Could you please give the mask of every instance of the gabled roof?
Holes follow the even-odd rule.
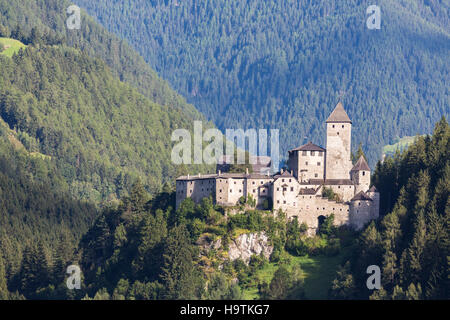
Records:
[[[326,121],[326,123],[332,122],[347,123],[352,123],[352,122],[348,116],[341,102],[339,102],[336,106],[335,108]]]
[[[325,151],[325,149],[319,146],[314,144],[310,141],[308,143],[296,148],[289,151],[289,152],[296,151]]]
[[[360,156],[360,157],[354,166],[351,170],[352,171],[370,171],[370,168],[367,163],[364,157],[365,156]]]
[[[282,171],[284,172],[280,174],[276,174],[274,177],[275,180],[282,177],[293,177],[293,175],[291,175],[291,173],[286,170],[287,171]]]
[[[352,201],[360,200],[369,201],[373,201],[372,198],[371,199],[368,195],[367,196],[365,192],[361,191],[355,195],[351,200]]]

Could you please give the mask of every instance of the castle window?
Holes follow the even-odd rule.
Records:
[[[317,165],[320,166],[321,164],[321,162],[317,162]]]
[[[340,186],[337,187],[340,189]]]
[[[232,193],[232,189],[230,189],[230,193]]]
[[[291,187],[291,191],[294,191],[294,189],[295,188]]]
[[[236,184],[236,181],[234,181],[234,184]]]
[[[263,184],[263,181],[259,182],[262,184]]]
[[[279,187],[277,187],[277,191],[279,191]]]
[[[308,162],[305,162],[306,167],[308,164]]]
[[[364,172],[363,170],[362,175],[365,176],[365,171]]]
[[[284,182],[284,179],[282,179],[282,182]]]
[[[339,135],[339,132],[337,132],[337,135]]]
[[[243,190],[239,189],[239,193],[243,192],[241,191]]]
[[[344,125],[342,125],[342,128],[344,128]]]
[[[320,151],[319,150],[318,154],[321,158],[323,155],[324,154]]]
[[[222,193],[222,189],[220,189],[219,192]]]
[[[332,125],[332,128],[335,128],[335,125]]]
[[[313,151],[311,151],[311,156],[314,156],[315,154],[315,152]]]
[[[253,189],[253,193],[257,192],[255,191],[257,190]]]
[[[253,181],[252,184],[255,185],[255,181]]]
[[[302,154],[302,156],[306,156],[307,155],[307,151],[303,151]]]
[[[296,206],[296,203],[294,201],[293,206]]]
[[[286,204],[286,201],[284,199],[283,204]]]
[[[293,179],[289,179],[289,182],[293,181],[291,180]]]
[[[318,176],[318,174],[316,172],[315,175],[316,179]]]
[[[287,188],[283,187],[283,192],[285,192]]]
[[[277,201],[278,205],[280,202],[278,199]]]

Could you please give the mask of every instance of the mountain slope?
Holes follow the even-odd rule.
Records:
[[[384,0],[377,3],[381,7],[382,30],[367,30],[366,25],[366,8],[373,3],[366,1],[257,1],[253,0],[237,1],[226,0],[198,1],[162,1],[76,0],[75,2],[97,17],[101,24],[130,42],[163,77],[221,129],[239,127],[268,128],[280,128],[281,150],[283,157],[287,150],[310,140],[325,145],[324,121],[336,104],[339,95],[343,95],[344,105],[354,123],[353,145],[355,150],[361,141],[372,167],[381,156],[382,147],[400,136],[430,133],[434,124],[443,115],[449,116],[449,73],[450,33],[448,29],[450,8],[448,1],[402,1]]]
[[[191,105],[187,104],[185,100],[170,87],[167,82],[158,77],[155,71],[151,69],[144,59],[131,48],[126,43],[107,31],[84,12],[81,13],[81,30],[69,30],[66,26],[67,17],[66,10],[72,3],[66,0],[28,0],[24,1],[10,0],[0,0],[0,32],[9,33],[3,36],[9,37],[10,32],[19,27],[24,34],[29,34],[32,28],[36,27],[42,32],[48,33],[53,37],[70,46],[78,48],[93,57],[102,59],[111,69],[114,75],[137,88],[140,92],[158,104],[166,106],[169,112],[176,112],[189,119],[203,120],[202,115]]]
[[[204,120],[203,116],[174,91],[145,62],[135,51],[94,22],[92,18],[83,13],[81,30],[68,30],[65,26],[67,1],[58,0],[42,1],[0,1],[0,34],[6,37],[12,36],[34,47],[13,59],[2,59],[0,63],[2,87],[1,114],[12,129],[17,128],[23,133],[21,138],[35,144],[35,150],[53,157],[75,196],[96,201],[113,200],[125,194],[139,176],[153,194],[160,189],[164,182],[172,182],[176,176],[187,172],[196,173],[211,170],[208,166],[198,165],[176,168],[170,161],[171,133],[177,128],[193,129],[193,120]],[[53,50],[47,45],[59,46],[63,44],[78,48],[75,52],[67,49]]]
[[[176,128],[190,126],[190,120],[183,118],[179,114],[167,112],[166,108],[152,102],[130,86],[118,80],[101,60],[93,60],[78,50],[66,47],[41,45],[37,47],[31,46],[11,59],[7,57],[0,57],[0,115],[10,127],[22,132],[21,139],[37,151],[51,157],[68,183],[71,193],[81,198],[97,201],[118,199],[138,178],[154,192],[160,188],[163,181],[169,181],[177,175],[177,167],[170,161],[171,145],[171,132]]]

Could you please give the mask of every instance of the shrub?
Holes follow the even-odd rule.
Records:
[[[341,249],[341,246],[340,239],[336,238],[333,238],[329,240],[327,245],[324,250],[326,255],[330,256],[334,256],[340,253]]]

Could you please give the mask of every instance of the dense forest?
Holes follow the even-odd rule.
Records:
[[[153,71],[135,51],[94,22],[92,18],[83,14],[83,23],[80,30],[69,30],[65,28],[67,1],[51,0],[47,1],[0,1],[0,37],[11,37],[31,45],[30,49],[13,60],[2,59],[3,97],[8,91],[8,100],[3,99],[2,115],[11,127],[19,130],[32,139],[37,139],[38,148],[59,163],[74,195],[78,197],[104,201],[116,199],[124,185],[126,191],[139,175],[150,192],[157,192],[166,181],[172,181],[175,176],[188,172],[207,172],[210,168],[203,166],[187,166],[176,170],[170,160],[171,134],[175,128],[193,129],[193,120],[204,120],[203,116],[190,105]],[[49,117],[42,117],[45,112],[50,112]],[[48,48],[55,45],[65,49]],[[6,85],[13,81],[12,89]],[[58,65],[53,67],[53,57]],[[110,121],[116,124],[110,129]],[[75,47],[75,51],[64,47]],[[9,94],[14,90],[14,98]],[[211,127],[206,122],[203,127]],[[80,161],[85,161],[84,165],[80,166]],[[40,71],[45,75],[40,78]],[[74,154],[83,149],[80,154]]]
[[[374,165],[380,146],[398,135],[431,132],[435,122],[432,135],[417,136],[413,144],[376,164],[371,181],[381,194],[381,217],[358,232],[344,226],[335,228],[333,214],[326,218],[312,238],[306,232],[309,226],[288,220],[282,211],[256,210],[253,198],[241,198],[232,216],[209,197],[196,204],[189,197],[175,210],[174,178],[180,174],[212,171],[211,165],[175,166],[170,160],[172,130],[179,128],[193,129],[193,121],[205,118],[181,97],[125,42],[108,32],[83,11],[81,30],[65,29],[67,0],[0,0],[0,37],[23,47],[14,54],[0,54],[0,299],[308,299],[316,297],[335,299],[449,299],[450,129],[448,122],[448,40],[448,4],[437,1],[382,1],[387,9],[384,24],[387,32],[374,35],[363,30],[364,2],[354,0],[353,7],[342,3],[253,1],[114,1],[79,2],[98,17],[110,30],[129,40],[162,75],[221,128],[240,126],[282,128],[283,149],[302,143],[302,136],[324,138],[322,123],[340,93],[355,124],[353,161],[366,153]],[[238,236],[265,233],[272,254],[253,256],[247,261],[229,259],[229,248]],[[368,291],[366,285],[368,265],[379,265],[382,270],[382,290]],[[82,269],[81,290],[68,290],[66,267],[75,264]],[[244,170],[243,165],[231,167],[234,172]],[[334,197],[329,189],[322,196]],[[129,19],[129,30],[121,23]],[[318,264],[317,270],[307,264]]]
[[[405,152],[378,164],[374,176],[374,184],[379,190],[383,200],[382,217],[358,233],[344,227],[334,228],[332,215],[326,219],[314,237],[304,236],[307,226],[298,224],[296,220],[286,223],[284,214],[252,210],[251,205],[241,213],[226,217],[222,208],[212,204],[212,199],[206,198],[197,205],[189,198],[184,201],[178,210],[174,210],[175,194],[168,183],[158,195],[151,198],[139,180],[134,184],[128,196],[123,197],[118,206],[105,208],[72,252],[66,247],[60,247],[52,254],[45,255],[44,246],[26,247],[23,253],[23,261],[18,275],[25,276],[17,283],[16,277],[8,278],[8,290],[26,298],[127,299],[240,299],[248,288],[257,287],[258,296],[263,299],[305,299],[304,272],[293,258],[305,256],[340,256],[343,265],[335,271],[335,280],[328,284],[330,299],[448,299],[449,213],[450,175],[449,150],[450,127],[444,117],[436,126],[432,136],[420,137]],[[229,261],[219,248],[205,250],[200,241],[205,238],[220,239],[225,251],[233,237],[238,234],[263,231],[267,233],[274,248],[269,260],[263,256],[253,256],[248,265],[241,260]],[[62,284],[61,263],[69,261],[79,263],[83,271],[83,288],[75,291],[66,290]],[[382,267],[382,289],[370,292],[366,286],[366,267],[374,264]],[[258,280],[254,275],[269,265],[276,270],[268,282]]]
[[[450,212],[450,128],[444,117],[436,126],[432,136],[420,137],[404,152],[377,164],[373,182],[380,192],[382,219],[371,223],[360,236],[355,246],[353,256],[339,271],[330,291],[332,297],[343,299],[365,298],[376,299],[448,299],[449,294],[450,250],[449,218]],[[365,285],[366,277],[366,268],[370,265],[377,265],[381,268],[382,280],[381,278],[382,289],[370,292]]]
[[[153,67],[220,129],[241,127],[246,128],[280,128],[281,155],[285,156],[287,151],[311,140],[323,146],[325,142],[324,121],[335,106],[340,96],[353,123],[353,145],[355,149],[362,142],[372,168],[381,157],[382,147],[405,135],[431,133],[434,124],[443,115],[449,116],[449,74],[450,34],[448,29],[450,9],[448,1],[400,0],[383,0],[376,3],[381,9],[381,30],[366,29],[366,9],[372,2],[363,0],[341,1],[275,1],[247,0],[243,1],[223,0],[198,1],[194,0],[135,0],[131,1],[111,0],[74,0],[109,30],[128,40]]]

